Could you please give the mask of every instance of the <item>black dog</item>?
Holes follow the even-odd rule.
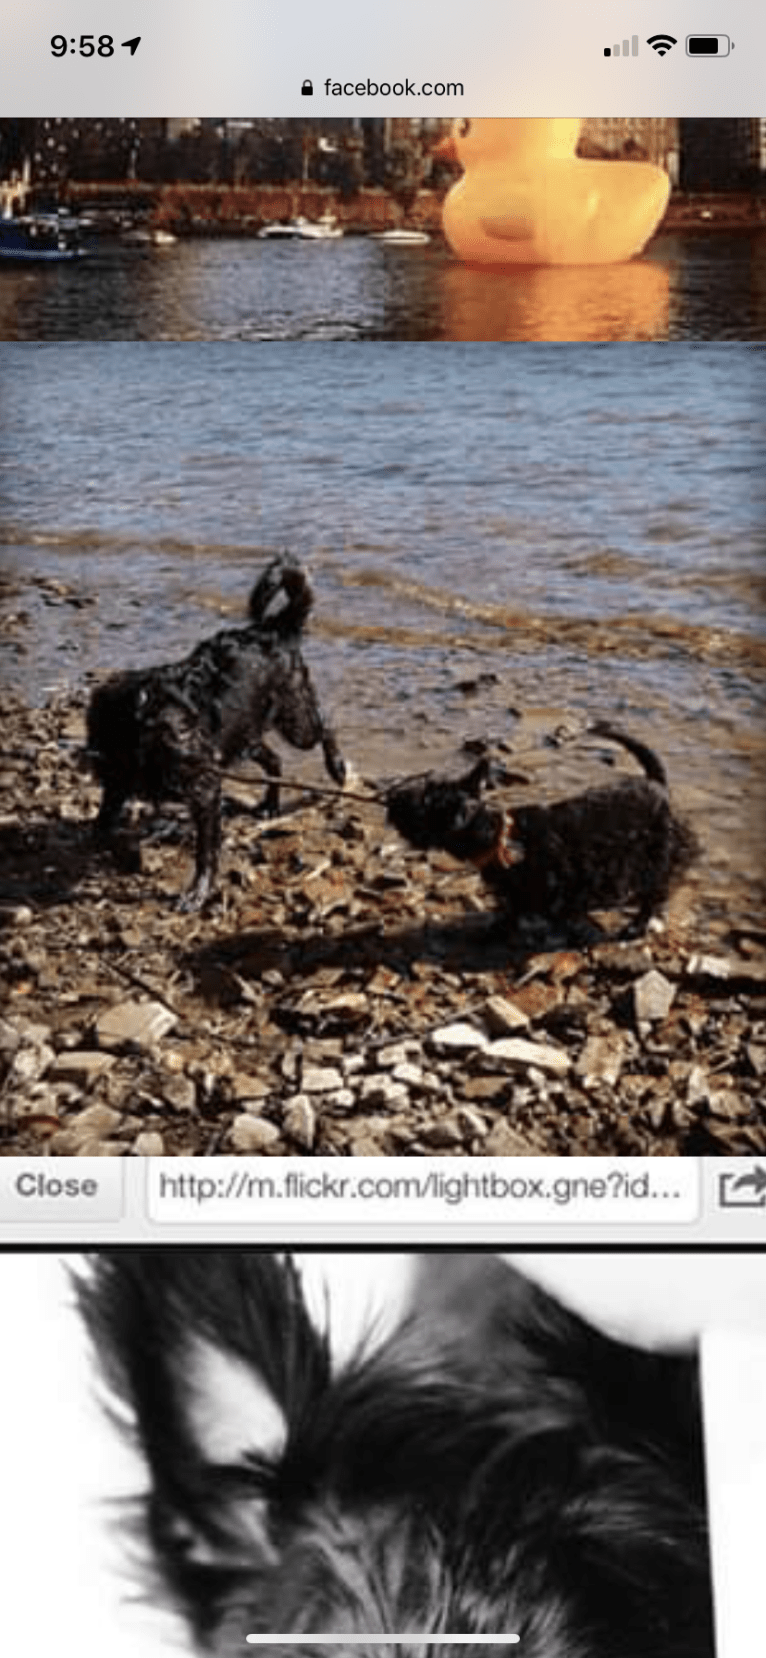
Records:
[[[115,1392],[128,1404],[151,1481],[142,1517],[154,1561],[155,1591],[183,1612],[201,1652],[239,1658],[248,1633],[358,1635],[351,1654],[374,1657],[365,1635],[410,1633],[408,1658],[427,1658],[433,1634],[517,1633],[521,1643],[501,1650],[533,1658],[714,1658],[697,1365],[692,1358],[644,1353],[606,1338],[494,1257],[437,1255],[420,1259],[410,1308],[388,1340],[368,1346],[334,1374],[325,1337],[312,1325],[295,1262],[255,1250],[124,1250],[96,1260],[81,1291],[86,1318]],[[450,1651],[475,1658],[486,1649],[471,1645]],[[349,1647],[330,1646],[335,1658],[345,1658]],[[271,1658],[283,1649],[264,1643]]]
[[[492,763],[484,756],[466,775],[453,782],[431,778],[397,786],[387,794],[387,816],[408,843],[420,849],[438,848],[475,865],[512,919],[537,916],[553,921],[577,921],[593,910],[637,905],[637,915],[625,933],[639,935],[700,851],[695,835],[671,810],[664,767],[652,750],[607,722],[595,722],[589,731],[620,743],[640,761],[647,776],[626,779],[547,806],[519,805],[508,812],[498,805],[480,802],[483,790],[494,781]]]
[[[117,674],[94,691],[87,714],[88,753],[104,792],[96,824],[97,838],[109,841],[125,802],[133,796],[153,801],[180,799],[188,803],[196,829],[196,867],[192,885],[183,900],[183,908],[198,908],[207,898],[215,880],[220,849],[221,771],[246,754],[256,760],[271,779],[281,776],[280,760],[263,738],[271,728],[298,749],[307,750],[321,743],[329,775],[341,785],[347,773],[332,732],[325,724],[301,650],[302,632],[312,604],[311,588],[303,571],[286,557],[272,560],[250,593],[248,626],[218,632],[179,663]],[[261,810],[272,815],[278,810],[278,783],[268,787]]]

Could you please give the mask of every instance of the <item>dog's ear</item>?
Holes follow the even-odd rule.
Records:
[[[455,835],[462,832],[472,825],[480,811],[475,795],[461,795],[456,803],[449,824],[449,835]]]
[[[473,767],[461,781],[461,789],[475,799],[479,799],[486,788],[492,786],[494,779],[495,763],[487,754],[481,756]]]
[[[85,1318],[114,1397],[128,1407],[130,1425],[151,1473],[149,1521],[154,1546],[166,1575],[188,1599],[184,1578],[201,1570],[232,1571],[267,1547],[264,1533],[265,1495],[283,1456],[328,1378],[329,1364],[326,1343],[310,1323],[296,1269],[290,1260],[255,1252],[175,1249],[101,1255],[88,1271],[79,1291]]]
[[[251,621],[268,631],[274,632],[277,636],[300,630],[307,619],[313,604],[312,590],[306,574],[294,560],[286,557],[272,560],[251,591],[248,608]]]
[[[497,788],[507,784],[519,781],[526,782],[527,778],[516,770],[512,770],[496,757],[484,753],[461,783],[461,787],[475,798],[480,798],[485,791]]]

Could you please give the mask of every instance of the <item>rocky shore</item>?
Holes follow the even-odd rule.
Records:
[[[766,1151],[766,922],[755,898],[729,919],[705,908],[704,870],[679,892],[664,926],[637,943],[617,943],[593,930],[592,943],[498,936],[478,878],[440,854],[422,858],[402,846],[362,789],[334,799],[286,792],[284,817],[266,825],[252,815],[262,788],[257,770],[228,787],[220,900],[209,911],[189,918],[172,907],[189,874],[191,843],[186,815],[142,816],[142,874],[93,853],[89,829],[99,795],[81,762],[82,703],[60,699],[39,710],[4,697],[0,821],[0,1153],[4,1155],[470,1155],[741,1154]]]

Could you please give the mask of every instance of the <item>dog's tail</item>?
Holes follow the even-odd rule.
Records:
[[[657,755],[647,746],[627,733],[623,729],[604,720],[599,720],[588,724],[587,733],[607,738],[621,745],[638,760],[648,779],[666,788],[668,780],[664,766]]]
[[[301,632],[312,607],[313,595],[307,576],[298,564],[285,555],[271,561],[252,589],[248,605],[250,619],[258,627],[279,637]]]

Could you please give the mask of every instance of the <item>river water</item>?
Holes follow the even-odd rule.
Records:
[[[317,594],[306,652],[343,746],[362,770],[378,775],[452,757],[465,740],[487,735],[526,744],[567,717],[616,716],[656,745],[668,762],[676,793],[710,842],[710,879],[749,881],[762,866],[764,790],[763,693],[766,640],[764,549],[766,356],[751,345],[461,345],[445,350],[422,344],[266,344],[251,353],[234,344],[104,344],[0,346],[0,644],[3,682],[36,702],[62,687],[87,693],[90,677],[116,667],[173,658],[216,627],[242,618],[249,589],[265,558],[285,546],[308,562]],[[553,787],[577,787],[580,759],[575,751],[557,761]]]
[[[336,242],[264,242],[249,239],[187,240],[170,247],[145,249],[104,244],[93,260],[75,265],[0,268],[0,339],[241,340],[763,340],[766,336],[766,229],[660,233],[643,258],[627,265],[589,269],[493,270],[467,268],[438,241],[422,247],[393,247],[355,236]]]

